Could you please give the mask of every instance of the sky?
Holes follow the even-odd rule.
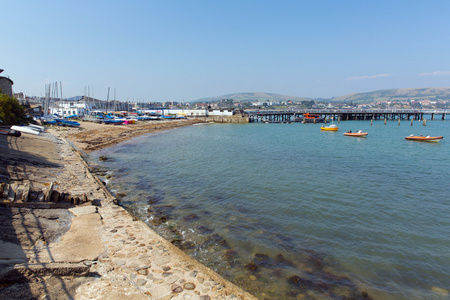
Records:
[[[0,32],[0,68],[5,70],[1,75],[8,76],[14,81],[13,90],[31,96],[45,96],[45,86],[50,83],[61,82],[64,97],[84,95],[88,89],[92,97],[106,100],[109,87],[111,100],[115,91],[117,100],[139,102],[191,101],[203,98],[243,92],[263,92],[302,97],[329,98],[359,92],[396,88],[450,87],[450,1],[433,0],[419,1],[380,0],[376,1],[354,0],[272,0],[182,0],[138,1],[94,0],[60,1],[0,0],[2,14]]]

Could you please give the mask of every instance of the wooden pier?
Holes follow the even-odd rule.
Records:
[[[426,119],[426,116],[432,120],[438,119],[445,120],[450,111],[445,109],[421,110],[397,109],[374,109],[370,110],[350,109],[306,109],[304,110],[292,110],[288,111],[280,110],[245,110],[244,112],[249,118],[249,122],[289,123],[290,122],[301,122],[303,115],[307,113],[319,115],[327,120],[381,120],[421,120]]]

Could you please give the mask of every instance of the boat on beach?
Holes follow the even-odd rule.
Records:
[[[368,134],[367,132],[363,132],[360,130],[356,132],[353,132],[349,131],[344,133],[344,136],[362,137],[366,137]]]
[[[338,131],[339,129],[339,127],[337,125],[333,124],[332,124],[328,126],[323,126],[322,124],[321,129],[323,131]]]
[[[11,125],[11,130],[18,131],[23,132],[21,133],[26,133],[35,135],[39,135],[40,133],[41,132],[31,127],[27,126],[21,126],[13,125],[12,127]]]
[[[19,137],[21,136],[21,132],[19,131],[14,130],[7,128],[0,128],[0,135],[5,135]]]
[[[410,136],[405,137],[405,139],[410,140],[416,141],[431,142],[439,142],[442,138],[443,140],[443,136],[415,136],[411,134]]]
[[[80,125],[81,124],[75,121],[71,121],[63,119],[54,119],[55,122],[56,120],[56,125],[60,126],[75,127],[79,127]]]
[[[107,119],[103,120],[104,125],[105,124],[120,125],[124,123],[124,120],[114,119]]]

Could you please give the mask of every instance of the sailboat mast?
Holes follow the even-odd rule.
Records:
[[[116,88],[114,88],[114,113],[116,110]]]
[[[106,106],[106,115],[108,111],[109,97],[110,87],[108,87],[107,99]]]

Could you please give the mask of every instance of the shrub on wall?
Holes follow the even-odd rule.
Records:
[[[24,108],[20,104],[18,100],[5,94],[0,94],[0,115],[1,125],[10,125],[19,124],[27,122],[27,119]]]

